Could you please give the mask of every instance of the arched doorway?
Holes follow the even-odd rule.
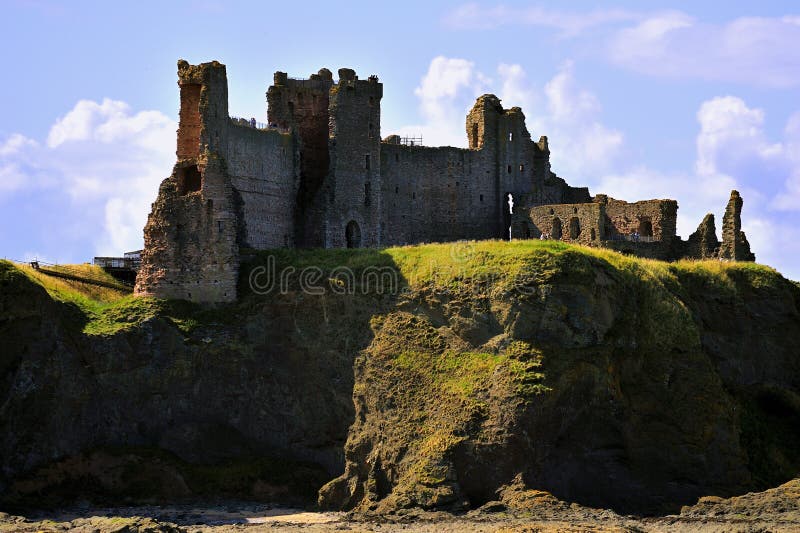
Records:
[[[558,240],[562,239],[562,224],[559,218],[555,217],[552,222],[551,239]]]
[[[644,218],[640,220],[639,226],[639,230],[638,232],[640,236],[645,237],[652,237],[653,233],[652,222],[648,219]]]
[[[355,221],[351,221],[347,224],[345,233],[346,239],[346,244],[347,248],[359,248],[361,245],[361,234],[359,226]]]
[[[579,236],[581,232],[580,224],[578,217],[571,217],[569,225],[569,235],[571,240],[576,240]]]

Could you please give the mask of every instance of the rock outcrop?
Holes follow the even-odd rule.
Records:
[[[323,268],[319,292],[297,275],[262,297],[241,284],[239,302],[213,308],[136,297],[94,312],[58,301],[8,263],[0,263],[0,488],[6,506],[79,495],[89,487],[109,487],[114,498],[170,499],[201,496],[215,491],[250,499],[305,499],[328,480],[319,497],[323,507],[381,512],[416,506],[431,509],[474,509],[501,497],[503,488],[546,491],[561,500],[627,512],[675,511],[705,495],[729,496],[776,486],[800,472],[800,288],[767,267],[741,263],[668,265],[546,241],[488,242],[362,251],[275,251],[280,272],[296,273],[311,265]],[[402,291],[386,291],[363,273],[378,267],[395,274]],[[347,266],[362,283],[339,290],[332,266]],[[259,256],[243,268],[244,280],[271,259]]]

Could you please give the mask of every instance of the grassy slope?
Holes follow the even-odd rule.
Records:
[[[245,312],[260,296],[250,293],[246,285],[246,273],[255,266],[266,264],[268,256],[274,257],[277,273],[286,267],[295,268],[295,275],[290,277],[290,288],[296,288],[297,274],[306,267],[318,267],[324,274],[321,282],[323,286],[345,267],[355,273],[355,291],[374,292],[374,285],[363,284],[365,269],[387,267],[396,270],[401,289],[446,291],[465,296],[487,290],[511,291],[518,287],[556,282],[588,282],[594,274],[593,266],[600,263],[633,283],[647,286],[654,295],[665,289],[681,292],[685,283],[706,285],[731,294],[737,290],[735,280],[744,278],[757,287],[781,285],[782,277],[771,267],[750,263],[733,263],[714,261],[683,261],[668,263],[625,256],[614,251],[567,244],[555,241],[521,240],[517,241],[482,241],[397,247],[380,250],[296,250],[282,249],[259,252],[251,263],[244,266],[240,301],[235,304],[210,309],[183,302],[134,297],[112,289],[46,276],[27,266],[0,261],[3,272],[14,268],[45,289],[54,300],[76,305],[86,316],[85,334],[112,334],[158,315],[170,318],[180,327],[190,329],[205,320],[230,322],[237,312]],[[660,309],[660,302],[656,298],[651,319],[660,323],[676,309]],[[113,278],[97,267],[86,265],[75,265],[70,268],[84,269],[93,276]]]

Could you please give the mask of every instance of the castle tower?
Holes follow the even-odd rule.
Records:
[[[234,191],[227,176],[225,160],[229,122],[227,106],[227,83],[225,66],[217,62],[191,65],[181,59],[178,63],[178,84],[180,88],[180,119],[177,140],[177,159],[172,175],[163,181],[144,230],[145,246],[142,255],[142,265],[137,277],[135,293],[163,298],[179,298],[197,301],[231,301],[235,299],[239,264],[237,236],[238,221]]]
[[[272,127],[292,131],[299,141],[300,161],[300,180],[296,200],[295,213],[296,245],[303,247],[324,247],[325,238],[323,229],[325,197],[323,186],[330,169],[330,162],[328,140],[329,118],[328,114],[330,90],[333,84],[332,73],[323,67],[317,74],[312,74],[309,79],[290,79],[284,72],[275,72],[274,83],[267,91],[268,113],[268,121]]]
[[[330,158],[330,171],[326,188],[328,195],[326,203],[325,247],[354,247],[377,246],[381,244],[380,103],[382,96],[382,85],[376,76],[371,76],[366,80],[359,80],[352,69],[343,68],[338,71],[340,82],[330,90],[328,143]]]
[[[507,238],[512,216],[509,207],[509,195],[515,205],[529,204],[540,190],[549,173],[549,151],[546,137],[541,138],[538,144],[531,142],[531,136],[526,127],[524,114],[520,108],[503,109],[500,100],[494,95],[486,94],[479,97],[467,117],[466,124],[469,148],[479,152],[477,160],[490,174],[495,183],[493,198],[496,224],[495,233],[498,237]]]

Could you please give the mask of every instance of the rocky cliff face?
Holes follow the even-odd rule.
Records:
[[[163,499],[226,491],[241,497],[269,499],[307,496],[331,477],[318,496],[322,506],[381,513],[411,506],[445,509],[476,507],[498,498],[519,503],[532,490],[546,490],[561,499],[628,512],[674,511],[704,495],[729,496],[780,484],[800,472],[800,289],[773,271],[757,265],[706,263],[667,265],[548,242],[502,243],[466,244],[464,250],[438,245],[375,251],[281,252],[278,266],[351,266],[358,277],[367,264],[393,269],[404,291],[380,291],[373,282],[312,295],[289,282],[285,294],[249,295],[236,304],[210,309],[172,302],[129,300],[92,317],[54,299],[11,267],[3,266],[0,300],[0,452],[5,501],[25,502],[99,480],[108,493]]]

